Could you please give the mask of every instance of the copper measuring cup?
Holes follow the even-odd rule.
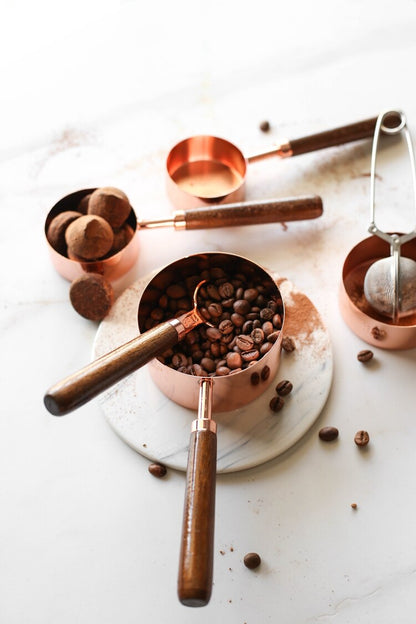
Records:
[[[216,426],[211,416],[212,411],[227,411],[246,404],[260,395],[273,380],[279,366],[282,334],[280,330],[277,339],[266,353],[251,366],[227,376],[198,377],[174,370],[158,360],[150,361],[150,373],[156,384],[167,397],[191,409],[198,407],[198,418],[193,422],[190,443],[178,584],[179,601],[188,606],[202,606],[208,603],[211,593],[213,569],[213,546],[215,503],[216,449]],[[51,388],[45,397],[45,405],[53,414],[60,415],[74,409],[147,362],[153,357],[164,352],[168,346],[176,343],[201,322],[201,318],[193,319],[196,309],[188,314],[161,324],[99,359]],[[215,267],[222,267],[232,274],[243,273],[248,276],[254,276],[265,286],[265,295],[278,302],[282,325],[284,321],[284,310],[280,292],[270,274],[250,260],[227,253],[209,252],[183,258],[167,266],[154,277],[143,292],[138,311],[139,330],[143,330],[149,315],[161,293],[171,284]]]
[[[70,282],[88,272],[99,273],[112,282],[121,277],[131,269],[137,260],[139,252],[139,238],[136,233],[140,230],[163,227],[171,227],[175,230],[201,229],[283,222],[311,219],[321,216],[323,211],[322,199],[315,195],[236,203],[197,210],[192,209],[175,211],[170,218],[138,221],[133,207],[126,222],[135,233],[128,244],[119,252],[104,259],[85,261],[73,260],[55,250],[48,241],[47,232],[52,219],[59,213],[77,209],[82,199],[93,192],[95,188],[78,190],[64,197],[56,203],[47,215],[44,231],[52,263],[59,274]]]
[[[245,193],[245,181],[247,165],[271,157],[286,158],[366,138],[372,137],[377,121],[376,117],[319,133],[285,142],[268,151],[255,154],[246,158],[237,146],[222,138],[206,135],[193,136],[178,143],[171,149],[166,159],[167,181],[167,193],[174,206],[188,208],[215,203],[233,202],[243,200]]]

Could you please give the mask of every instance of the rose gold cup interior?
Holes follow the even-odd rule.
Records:
[[[390,244],[377,236],[371,236],[354,247],[348,255],[344,263],[339,298],[340,310],[345,322],[355,334],[369,344],[381,348],[402,350],[416,347],[416,312],[402,317],[395,323],[377,312],[367,301],[364,294],[364,280],[366,272],[372,263],[382,258],[390,256]],[[401,250],[401,255],[416,260],[416,240],[414,239],[402,245]]]
[[[48,214],[45,223],[45,235],[52,263],[59,274],[66,279],[71,282],[86,273],[98,273],[102,275],[110,282],[117,280],[129,271],[134,265],[138,257],[139,245],[139,239],[137,231],[137,219],[133,207],[126,222],[133,230],[134,234],[132,238],[124,248],[118,252],[107,258],[100,260],[83,261],[73,260],[59,253],[52,247],[47,238],[46,234],[50,223],[55,216],[64,211],[79,210],[79,203],[86,196],[93,192],[96,188],[90,188],[77,191],[65,196],[55,204]]]
[[[159,298],[168,286],[210,268],[221,267],[229,274],[245,272],[251,275],[256,275],[263,283],[267,283],[273,296],[281,300],[281,294],[271,275],[258,265],[243,257],[225,253],[209,252],[183,258],[165,267],[149,283],[141,296],[138,312],[138,321],[140,332],[145,331],[145,322],[152,308],[156,306]],[[224,376],[213,376],[213,399],[212,408],[214,412],[234,410],[247,404],[262,394],[275,377],[280,361],[282,330],[270,350],[252,365],[242,371]],[[171,400],[189,409],[196,409],[198,405],[201,377],[186,374],[171,368],[155,358],[148,365],[151,377],[158,388]],[[251,383],[252,373],[259,373],[261,381],[256,386]],[[270,372],[266,379],[262,380],[261,372],[269,366]],[[284,313],[282,313],[282,323],[284,323]]]
[[[173,205],[184,210],[199,206],[240,201],[244,199],[247,162],[241,151],[233,144],[226,140],[218,137],[201,135],[188,138],[175,145],[169,153],[166,161],[167,173],[167,193]]]

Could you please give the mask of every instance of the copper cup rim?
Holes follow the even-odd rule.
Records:
[[[132,248],[137,245],[136,237],[138,226],[137,217],[133,207],[130,204],[131,212],[126,222],[132,229],[134,234],[131,240],[119,251],[103,259],[95,260],[73,259],[61,253],[52,246],[47,236],[47,230],[52,219],[60,213],[69,210],[76,210],[76,207],[81,199],[94,191],[100,187],[93,187],[91,188],[79,189],[63,196],[54,204],[47,214],[44,224],[44,235],[49,250],[53,265],[59,274],[70,281],[83,274],[88,273],[96,273],[105,274],[107,269],[119,265],[125,255],[132,253],[133,257],[137,257],[138,250]],[[131,268],[129,263],[114,279],[121,277]]]
[[[260,265],[246,257],[228,252],[206,251],[195,254],[184,256],[170,263],[159,270],[146,285],[139,300],[137,314],[137,320],[139,332],[142,333],[142,329],[140,316],[143,309],[145,292],[154,285],[155,280],[176,265],[180,265],[183,261],[195,259],[205,256],[215,257],[218,256],[225,256],[242,262],[246,262],[250,265],[257,271],[261,272],[272,284],[276,294],[281,301],[282,319],[281,329],[279,331],[279,337],[267,353],[257,360],[255,364],[235,373],[224,376],[217,375],[209,376],[193,376],[168,367],[156,358],[150,362],[150,365],[168,371],[170,375],[179,379],[189,379],[189,383],[195,383],[199,384],[202,379],[213,379],[215,383],[225,384],[226,380],[228,384],[231,378],[240,378],[248,377],[256,370],[275,354],[276,352],[280,353],[281,343],[283,335],[283,329],[285,321],[285,306],[283,297],[281,292],[272,273],[264,268]]]

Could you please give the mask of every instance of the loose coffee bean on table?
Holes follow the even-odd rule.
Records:
[[[222,376],[232,374],[256,364],[273,346],[274,342],[278,339],[282,325],[283,305],[272,280],[260,276],[248,268],[247,273],[241,270],[238,274],[228,273],[221,267],[212,267],[197,274],[188,276],[158,290],[154,294],[155,305],[149,312],[146,322],[146,330],[173,317],[178,317],[192,309],[191,303],[196,285],[204,279],[208,281],[199,288],[197,304],[202,315],[212,327],[203,323],[187,334],[185,338],[159,358],[164,364],[186,374],[202,376]],[[255,385],[268,377],[269,366],[262,371],[251,376],[251,384]]]
[[[282,348],[287,352],[292,352],[296,349],[295,344],[292,338],[290,337],[284,337],[282,341]]]
[[[334,440],[338,437],[339,433],[338,429],[335,427],[330,426],[326,426],[326,427],[321,428],[318,435],[321,440],[326,441],[332,441]]]
[[[279,396],[286,396],[292,392],[293,386],[291,382],[287,380],[283,380],[278,383],[276,387],[276,391]]]
[[[255,569],[259,566],[261,562],[261,558],[259,554],[252,552],[248,553],[244,556],[244,564],[247,568],[251,569]]]
[[[273,412],[277,412],[281,410],[284,406],[284,401],[280,396],[276,396],[271,399],[271,400],[269,404],[270,408]]]
[[[357,355],[358,362],[359,361],[364,363],[370,361],[373,357],[374,353],[370,350],[361,350]]]
[[[158,478],[162,478],[163,477],[167,474],[167,470],[165,466],[161,464],[157,463],[151,463],[148,467],[148,469],[149,473]]]
[[[364,430],[359,430],[356,434],[354,438],[355,444],[360,447],[364,447],[368,444],[370,440],[368,432]]]

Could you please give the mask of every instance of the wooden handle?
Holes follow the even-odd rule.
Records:
[[[184,211],[184,217],[187,229],[212,228],[281,222],[293,221],[316,218],[322,215],[323,211],[322,199],[318,196],[303,196],[299,197],[276,200],[267,200],[255,203],[251,202],[243,202],[221,206],[203,207]]]
[[[215,505],[216,467],[217,443],[216,433],[209,430],[198,430],[191,433],[188,463],[180,558],[178,581],[178,598],[183,605],[196,607],[204,606],[209,602],[212,588]]]
[[[49,412],[57,416],[63,415],[79,407],[112,385],[139,368],[158,355],[178,342],[178,334],[175,328],[168,322],[164,322],[111,352],[99,358],[80,370],[54,385],[49,389],[44,398],[45,405]]]
[[[377,120],[377,117],[369,119],[330,130],[289,141],[289,146],[291,150],[291,155],[294,156],[358,140],[371,137],[373,136]]]

